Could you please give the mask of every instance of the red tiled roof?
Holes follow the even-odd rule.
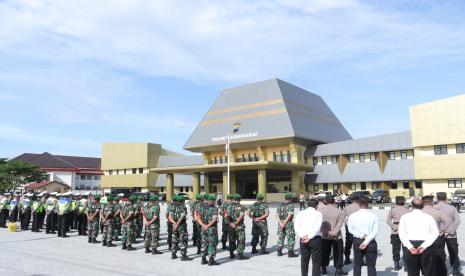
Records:
[[[55,182],[62,185],[70,187],[66,184],[61,182],[53,181],[43,181],[41,182],[34,182],[30,183],[25,186],[25,189],[31,190],[33,189],[37,189],[48,185],[54,182]]]
[[[33,164],[42,168],[46,168],[69,169],[78,170],[85,169],[100,170],[101,159],[99,158],[87,157],[71,156],[53,155],[47,152],[41,154],[25,153],[21,155],[14,158],[10,159],[10,161],[22,161]]]

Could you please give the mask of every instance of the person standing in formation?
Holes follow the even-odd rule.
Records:
[[[445,274],[439,275],[437,273],[436,263],[431,261],[435,249],[430,247],[439,236],[439,231],[437,225],[432,216],[422,212],[423,206],[422,200],[416,197],[412,202],[412,211],[402,216],[400,220],[398,232],[402,244],[407,248],[405,260],[406,260],[408,276],[419,276],[421,271],[426,276],[445,276]]]
[[[92,200],[92,202],[89,207],[88,214],[88,243],[98,243],[97,240],[96,241],[99,231],[99,225],[101,210],[100,197],[99,195],[95,195]]]
[[[260,238],[260,245],[261,249],[259,253],[261,255],[270,254],[266,249],[268,238],[268,231],[267,218],[269,215],[269,209],[267,204],[264,201],[263,203],[264,197],[262,194],[257,194],[256,198],[256,202],[250,207],[249,206],[248,215],[253,221],[252,232],[252,243],[251,241],[252,248],[252,254],[258,253],[256,248]]]
[[[395,200],[396,202],[396,207],[392,208],[388,213],[386,220],[387,224],[390,226],[391,230],[391,236],[390,236],[392,248],[392,252],[394,264],[394,271],[398,271],[402,268],[400,265],[400,253],[401,247],[403,250],[404,264],[405,262],[405,247],[403,247],[398,234],[398,230],[400,219],[405,214],[411,212],[408,208],[404,206],[405,204],[405,197],[401,196],[397,196]]]
[[[7,218],[8,220],[9,204],[10,200],[9,198],[10,194],[8,193],[4,193],[2,198],[0,201],[0,227],[3,228],[7,228],[6,224]]]
[[[230,254],[230,258],[233,259],[236,257],[234,252],[237,248],[237,258],[240,260],[246,260],[250,258],[244,255],[245,243],[245,227],[244,220],[246,211],[245,207],[241,203],[241,197],[238,193],[233,195],[234,202],[228,207],[226,216],[227,220],[230,224],[229,241],[230,241],[229,248]]]
[[[363,257],[365,257],[368,271],[368,276],[373,276],[377,275],[376,270],[376,263],[378,252],[377,243],[375,239],[379,229],[379,224],[377,216],[367,210],[370,202],[368,198],[364,197],[360,197],[358,201],[360,209],[349,217],[348,222],[348,230],[353,236],[354,263],[353,276],[361,276],[361,270],[363,262]]]
[[[229,225],[227,221],[226,220],[225,215],[226,211],[232,203],[232,195],[228,193],[226,201],[221,205],[219,205],[219,213],[222,217],[222,237],[221,235],[222,248],[223,250],[228,249],[227,243],[228,241],[229,229]]]
[[[301,276],[308,276],[309,265],[310,257],[312,260],[312,276],[321,276],[321,230],[323,218],[322,214],[317,211],[318,202],[314,199],[310,199],[308,203],[308,208],[299,213],[296,217],[295,224],[295,229],[300,239],[301,265]]]
[[[292,203],[294,196],[292,193],[285,193],[285,202],[281,203],[277,209],[276,217],[278,224],[278,229],[277,256],[283,256],[283,248],[285,239],[287,235],[288,256],[290,259],[298,256],[294,253],[295,241],[295,232],[293,219],[294,217],[294,207]]]
[[[202,254],[202,259],[201,264],[208,264],[210,266],[219,265],[219,263],[215,261],[217,245],[218,243],[218,230],[217,226],[218,220],[218,210],[215,206],[215,200],[216,198],[214,194],[210,194],[208,197],[208,202],[206,207],[202,212],[197,215],[199,225],[201,226]],[[209,258],[207,262],[207,254]]]
[[[173,226],[172,239],[172,254],[171,259],[177,259],[177,250],[181,251],[182,256],[180,261],[189,261],[192,259],[187,256],[187,245],[188,241],[187,224],[187,209],[184,204],[184,196],[178,195],[173,197],[173,200],[175,203],[169,214],[168,218]]]
[[[129,202],[126,202],[122,208],[120,215],[122,226],[121,233],[122,231],[122,250],[132,251],[137,249],[131,247],[135,239],[134,226],[134,218],[135,210],[134,205],[137,200],[137,196],[129,196]]]
[[[56,198],[57,193],[56,192],[52,192],[46,202],[46,234],[55,234],[55,232],[57,228],[57,219],[58,203],[57,196]]]
[[[63,196],[59,199],[58,204],[58,217],[57,221],[58,237],[60,237],[64,238],[68,237],[66,233],[68,228],[68,223],[69,223],[68,219],[69,215],[68,214],[71,210],[71,202],[70,198],[71,194],[72,193],[68,192],[61,195]]]
[[[101,210],[101,222],[104,226],[102,237],[102,246],[112,247],[114,246],[112,242],[114,237],[113,238],[114,233],[116,209],[113,201],[114,199],[112,195],[108,195],[107,198],[107,203],[104,209]]]
[[[142,209],[142,213],[144,224],[146,228],[145,242],[144,243],[145,249],[145,253],[152,253],[153,255],[158,254],[163,254],[159,251],[158,251],[160,231],[160,206],[158,202],[158,196],[152,194],[149,198],[149,202],[147,206]]]
[[[33,221],[31,231],[34,232],[40,232],[41,222],[42,213],[45,213],[45,204],[43,200],[45,196],[45,192],[40,194],[39,194],[32,204],[32,209]]]
[[[344,264],[347,265],[351,264],[352,262],[350,259],[351,252],[353,243],[353,236],[348,229],[348,220],[351,215],[359,210],[360,208],[358,203],[359,197],[357,194],[353,194],[355,195],[351,195],[351,204],[347,206],[344,210],[345,226],[345,242],[344,251],[345,259]]]
[[[321,232],[322,232],[322,267],[321,265],[322,274],[327,275],[327,266],[329,265],[331,252],[333,253],[333,259],[336,270],[335,275],[347,275],[348,273],[343,270],[343,243],[341,229],[344,223],[344,215],[342,211],[335,206],[335,198],[332,196],[327,196],[325,200],[326,202],[326,207],[318,211],[322,212],[323,220]]]

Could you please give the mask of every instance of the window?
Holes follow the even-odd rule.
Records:
[[[408,181],[404,181],[403,184],[403,189],[409,189],[409,182]]]
[[[125,168],[124,170],[124,175],[128,174],[127,173],[127,170]]]
[[[355,161],[354,155],[352,154],[350,155],[349,156],[349,162],[352,163]]]
[[[366,182],[361,182],[360,185],[360,189],[362,190],[366,190]]]
[[[356,190],[356,183],[351,183],[350,186],[350,190]]]
[[[333,184],[333,191],[335,192],[339,191],[340,187],[340,184]]]
[[[85,185],[80,185],[79,188],[79,190],[85,190]]]
[[[338,162],[338,156],[333,156],[331,157],[332,163],[333,164],[337,164]]]
[[[365,162],[365,154],[359,154],[359,158],[360,162]]]
[[[395,156],[395,151],[390,151],[389,154],[389,159],[391,160],[395,160],[396,154]]]
[[[94,180],[101,180],[101,176],[99,175],[94,175]]]
[[[139,174],[143,174],[144,173],[144,169],[143,168],[139,168]]]
[[[276,152],[273,152],[273,161],[277,161],[277,157]]]
[[[437,145],[435,146],[434,147],[434,154],[437,155],[446,155],[447,153],[447,145]]]
[[[288,190],[288,186],[284,186],[284,191],[287,192]]]
[[[407,151],[401,151],[401,159],[407,159]]]
[[[280,151],[279,160],[281,162],[285,161],[284,160],[284,155],[282,151]]]
[[[462,180],[460,179],[449,179],[448,182],[448,187],[451,188],[462,188]]]
[[[86,179],[88,180],[92,180],[92,175],[86,175]]]
[[[116,175],[119,175],[119,169],[116,170]]]
[[[218,162],[217,157],[214,157],[214,164],[217,164]]]
[[[457,144],[456,147],[456,153],[459,154],[465,153],[465,144]]]
[[[327,191],[328,189],[328,184],[326,183],[324,184],[323,185],[323,191]]]
[[[318,184],[314,184],[313,191],[319,191],[319,185]]]
[[[259,159],[256,153],[254,153],[254,161],[259,161]]]
[[[372,190],[376,190],[379,189],[379,182],[374,182],[370,185],[372,186]]]
[[[137,174],[137,169],[135,168],[132,169],[132,174]]]
[[[370,161],[377,161],[376,154],[377,153],[370,153]]]
[[[109,170],[109,175],[112,175],[113,174],[113,170]]]
[[[318,158],[317,157],[313,157],[313,165],[317,165],[318,163]]]
[[[290,151],[287,151],[287,162],[290,163],[291,163],[291,156]]]
[[[398,189],[398,185],[397,182],[393,181],[392,183],[391,181],[391,189]]]
[[[86,175],[82,174],[81,173],[80,178],[81,180],[85,180],[86,179]],[[111,171],[110,170],[110,172],[111,172]]]
[[[327,157],[322,157],[322,164],[327,164]]]
[[[251,154],[248,154],[248,161],[251,162],[252,160]]]
[[[422,189],[422,182],[420,181],[415,181],[415,188],[418,189]]]

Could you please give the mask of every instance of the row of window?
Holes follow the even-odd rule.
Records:
[[[282,162],[291,163],[291,156],[290,151],[288,151],[285,153],[283,153],[283,151],[278,152],[280,153],[274,152],[273,153],[273,161],[278,162]]]
[[[125,175],[129,173],[127,172],[131,171],[132,174],[142,174],[144,173],[144,169],[142,168],[133,168],[131,169],[125,169],[109,170],[109,175],[113,175],[113,174],[115,171],[115,175],[119,175],[120,173]]]
[[[376,190],[381,188],[381,183],[379,182],[372,182],[371,185],[371,190]],[[367,183],[365,182],[360,182],[360,190],[367,190]],[[341,184],[337,183],[336,183],[334,184],[333,185],[333,191],[337,191],[340,190]],[[418,189],[422,189],[422,182],[420,181],[415,181],[415,188]],[[403,184],[403,189],[409,189],[410,185],[408,181],[405,181],[401,184]],[[328,191],[329,184],[325,183],[321,185],[323,191]],[[396,182],[391,182],[391,189],[398,189],[398,183]],[[351,183],[350,186],[350,190],[357,190],[357,186],[356,183]],[[318,184],[314,184],[313,190],[315,191],[319,191],[320,189],[320,185]],[[461,189],[461,180],[457,179],[460,183],[460,187],[456,187]],[[450,186],[452,184],[449,184],[449,188]]]
[[[366,162],[368,157],[370,162],[374,162],[377,161],[377,157],[376,153],[368,153],[370,154],[360,153],[362,154],[358,154],[359,160],[359,162]],[[390,160],[395,160],[396,158],[396,152],[391,150],[388,154]],[[402,159],[407,159],[408,157],[407,151],[400,151],[401,160]],[[355,154],[350,154],[349,156],[348,154],[349,163],[354,163],[355,161]],[[337,164],[339,160],[338,161],[338,156],[331,156],[331,163],[333,164]],[[322,163],[323,164],[328,164],[328,157],[324,156],[325,157],[321,157]],[[313,165],[317,165],[318,163],[318,158],[314,156],[313,161]]]
[[[95,190],[93,191],[99,190],[99,186],[93,186],[79,185],[81,186],[77,186],[75,187],[79,190],[89,190],[87,191]]]
[[[235,162],[255,162],[260,160],[257,154],[256,153],[250,154],[251,153],[247,154],[243,154],[235,159]],[[227,162],[227,158],[226,156],[222,156],[216,157],[216,156],[210,160],[210,164],[226,164]]]
[[[462,188],[462,179],[449,179],[448,182],[448,187],[451,188]]]
[[[438,145],[434,146],[434,154],[437,155],[444,155],[448,154],[448,152],[447,145]],[[456,144],[456,152],[457,154],[461,154],[465,153],[465,144]]]
[[[101,176],[99,175],[83,174],[79,174],[81,175],[76,175],[76,179],[77,178],[81,180],[100,180],[101,178]]]

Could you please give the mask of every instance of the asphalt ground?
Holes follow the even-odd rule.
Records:
[[[109,248],[103,247],[99,244],[87,244],[87,238],[78,236],[76,231],[72,231],[69,238],[60,238],[43,233],[33,233],[29,231],[12,233],[5,229],[0,229],[0,275],[96,275],[100,276],[109,275],[203,275],[227,276],[266,275],[300,275],[300,258],[276,257],[276,250],[277,237],[276,233],[277,225],[275,218],[275,208],[271,208],[270,218],[268,222],[270,235],[269,234],[268,248],[271,254],[262,256],[256,255],[251,255],[251,219],[246,219],[246,227],[247,240],[246,255],[251,256],[249,260],[242,261],[229,259],[229,252],[218,249],[217,260],[222,264],[214,267],[200,265],[200,256],[195,254],[197,250],[189,243],[188,255],[195,260],[188,262],[182,262],[179,258],[171,261],[166,242],[166,222],[162,219],[161,251],[165,253],[161,255],[144,254],[143,242],[140,238],[135,245],[138,250],[129,252],[121,250],[120,242],[116,242],[118,247]],[[370,210],[380,218],[380,230],[376,239],[378,244],[378,254],[377,267],[378,275],[406,275],[406,273],[393,271],[389,228],[384,221],[388,210]],[[459,229],[460,259],[465,260],[465,227],[463,222]],[[329,266],[327,275],[334,275],[335,267]],[[352,275],[352,264],[343,268]],[[366,268],[362,268],[362,275],[366,275]],[[461,213],[461,219],[465,221],[465,214]],[[189,233],[191,233],[191,220],[189,220]],[[162,206],[163,213],[166,206]],[[99,233],[98,241],[102,237]]]

